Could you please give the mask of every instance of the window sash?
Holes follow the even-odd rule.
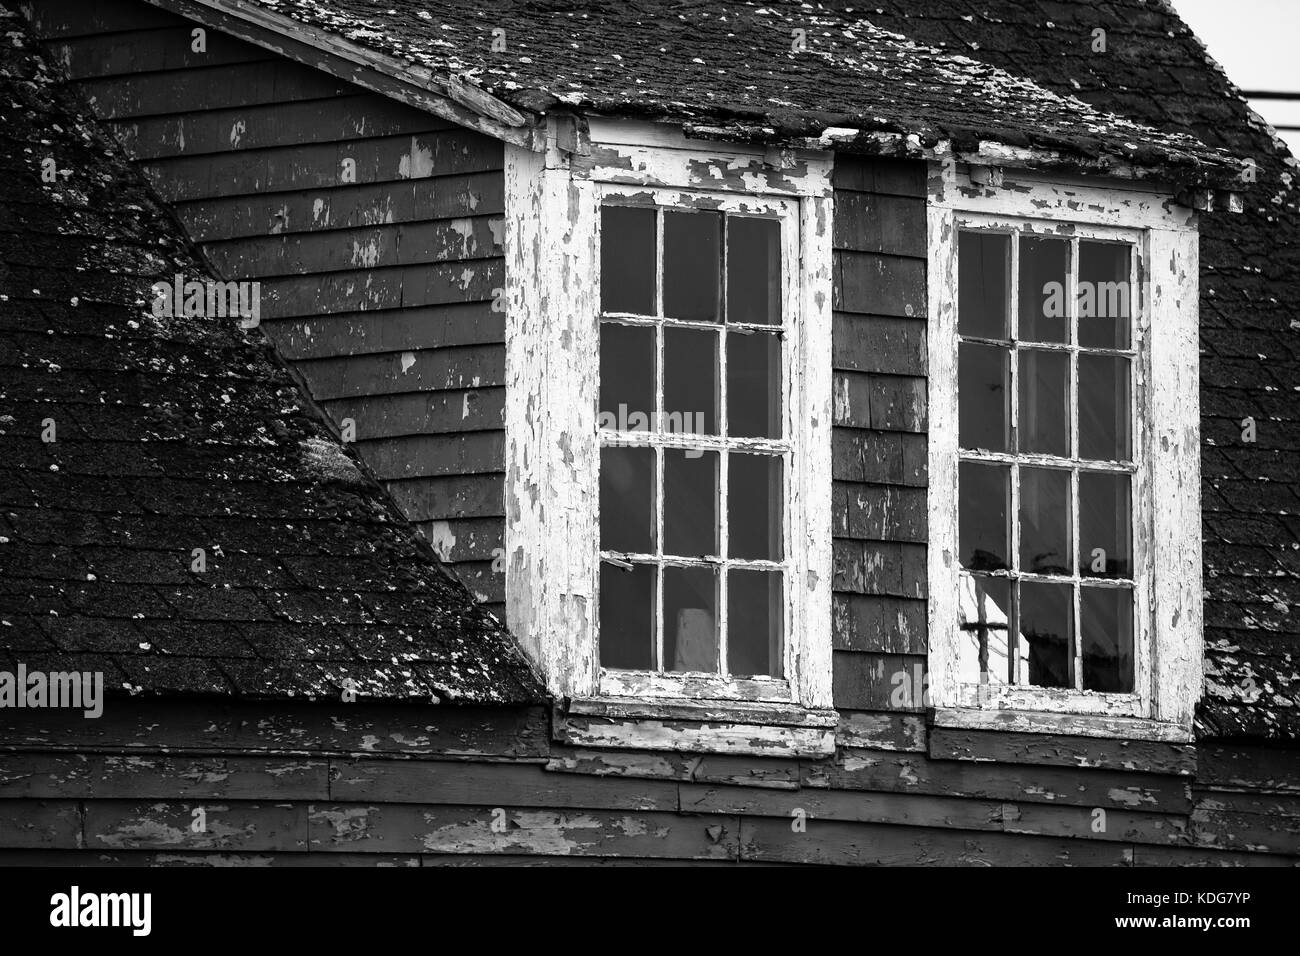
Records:
[[[960,332],[956,281],[953,285],[953,317],[950,346],[955,356],[962,341],[1006,348],[1009,363],[1008,404],[1009,451],[962,448],[953,422],[954,463],[971,462],[1008,465],[1011,474],[1008,507],[1008,571],[976,574],[1007,581],[1013,589],[1017,580],[1070,585],[1074,687],[1061,688],[1009,683],[958,682],[956,706],[978,709],[1063,711],[1137,717],[1151,716],[1153,709],[1148,677],[1153,659],[1154,629],[1150,622],[1153,554],[1150,489],[1151,456],[1145,442],[1149,426],[1149,304],[1146,281],[1149,274],[1145,230],[1122,227],[958,211],[954,221],[957,230],[1010,235],[1009,340],[965,335]],[[1129,243],[1131,276],[1129,348],[1123,350],[1079,345],[1078,287],[1079,243],[1082,239]],[[1133,568],[1129,579],[1083,577],[1079,561],[1079,473],[1085,471],[1130,475],[1130,545]],[[1133,692],[1125,694],[1082,690],[1081,587],[1132,587]],[[1046,575],[1020,570],[1020,467],[1051,467],[1070,472],[1070,543],[1073,575]],[[1095,354],[1127,358],[1129,366],[1130,461],[1104,461],[1079,458],[1079,356]],[[1068,431],[1070,454],[1065,456],[1019,451],[1020,375],[1018,355],[1022,349],[1052,351],[1069,355]],[[1063,238],[1070,240],[1065,293],[1069,340],[1063,344],[1020,341],[1020,236]],[[953,645],[960,655],[963,639],[959,612],[951,625],[958,630]],[[971,573],[954,561],[953,586],[960,587],[960,577]],[[960,487],[954,486],[957,502],[953,514],[960,514]],[[955,234],[951,244],[955,266],[959,256]],[[960,401],[954,379],[952,386],[955,407]]]
[[[604,185],[597,196],[597,210],[609,204],[656,208],[654,315],[600,311],[600,328],[612,323],[655,328],[654,421],[650,430],[597,429],[599,447],[649,447],[655,449],[656,476],[662,475],[664,449],[684,449],[718,453],[718,513],[720,554],[729,554],[726,519],[729,490],[729,452],[765,453],[780,459],[784,492],[780,517],[782,548],[780,561],[737,558],[685,557],[664,554],[664,506],[662,481],[655,480],[654,499],[657,554],[606,551],[596,542],[597,562],[637,563],[655,566],[654,660],[664,666],[664,569],[668,567],[707,567],[718,571],[718,673],[599,668],[601,695],[681,697],[724,700],[787,701],[795,699],[794,671],[797,646],[794,632],[800,617],[794,590],[795,554],[804,518],[790,502],[798,473],[798,409],[801,283],[798,267],[800,234],[799,205],[795,200],[764,196],[701,193]],[[780,223],[780,326],[728,321],[725,312],[714,322],[664,317],[664,211],[695,208],[722,212],[726,216],[760,216]],[[722,338],[747,332],[775,335],[780,342],[780,439],[702,435],[662,431],[665,328],[708,330],[719,335],[718,390],[718,431],[727,431],[727,348]],[[730,639],[728,571],[732,568],[781,572],[782,596],[780,603],[781,676],[734,677],[726,673]],[[728,246],[724,230],[720,268],[726,304]],[[594,652],[600,654],[599,592],[597,588]],[[596,249],[602,241],[598,217]]]

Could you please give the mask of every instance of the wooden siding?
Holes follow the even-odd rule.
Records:
[[[922,711],[926,646],[926,206],[925,164],[839,155],[834,172],[834,329],[833,531],[834,535],[833,662],[834,704],[840,711]]]
[[[1300,862],[1300,782],[1295,751],[1206,746],[1198,756],[1191,747],[1064,738],[1049,741],[991,732],[936,732],[923,750],[850,745],[824,760],[583,749],[553,743],[546,711],[326,702],[194,705],[114,698],[97,721],[62,712],[0,711],[0,864],[402,865],[649,862],[988,865],[1294,865]],[[204,810],[205,830],[193,828],[197,808]]]
[[[217,272],[228,279],[261,281],[261,324],[333,422],[354,421],[357,451],[470,590],[501,611],[505,576],[493,570],[494,552],[504,544],[504,319],[492,306],[494,291],[504,285],[501,243],[503,150],[501,143],[209,29],[205,54],[192,51],[190,22],[140,2],[90,5],[69,0],[35,0],[30,13],[54,60],[63,65],[108,128],[143,169]]]

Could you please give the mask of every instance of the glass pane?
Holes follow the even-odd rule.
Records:
[[[727,218],[727,297],[728,321],[777,325],[781,323],[780,306],[780,224],[774,220],[733,216]]]
[[[962,448],[1007,451],[1009,375],[1008,362],[1009,350],[1000,347],[963,343],[959,347],[959,443]]]
[[[1001,685],[1009,682],[1010,664],[1008,644],[1008,619],[1010,583],[1007,579],[962,574],[960,582],[960,624],[962,632],[959,683]]]
[[[729,558],[782,560],[782,460],[775,456],[732,453],[728,457],[728,530]]]
[[[1132,247],[1126,244],[1085,241],[1080,241],[1078,282],[1079,322],[1078,340],[1081,346],[1125,349],[1129,347],[1133,288],[1130,278],[1131,255]]]
[[[604,321],[600,327],[600,402],[598,410],[598,426],[623,431],[648,430],[654,413],[654,329],[646,326],[632,326]]]
[[[1130,459],[1130,430],[1131,426],[1129,362],[1128,358],[1080,354],[1078,373],[1080,458],[1107,461],[1125,461]]]
[[[650,315],[654,313],[654,289],[656,270],[655,241],[655,209],[638,207],[602,206],[601,245],[601,283],[602,311],[607,312],[625,312]]]
[[[1072,584],[1050,584],[1021,581],[1019,585],[1019,637],[1017,649],[1019,683],[1045,687],[1072,687],[1070,668],[1071,652]]]
[[[732,331],[727,336],[728,431],[731,436],[781,438],[781,337],[774,334],[745,334]]]
[[[728,572],[728,672],[735,676],[783,676],[782,651],[783,590],[781,572],[733,569]]]
[[[1008,512],[1010,467],[961,462],[959,468],[960,501],[959,506],[959,560],[964,569],[987,571],[1008,568]]]
[[[1081,594],[1080,618],[1083,685],[1085,690],[1118,693],[1131,693],[1133,689],[1132,591],[1127,588],[1085,587]]]
[[[1131,534],[1130,476],[1080,471],[1079,499],[1080,543],[1079,565],[1083,576],[1130,578],[1133,573]]]
[[[1020,570],[1040,574],[1071,574],[1071,528],[1070,473],[1066,470],[1020,467]]]
[[[684,557],[716,556],[719,550],[718,489],[719,453],[696,450],[664,449],[664,553]]]
[[[1019,340],[1060,343],[1068,342],[1068,315],[1066,286],[1070,247],[1069,241],[1064,239],[1022,237],[1020,247],[1019,274]]]
[[[664,215],[664,267],[663,288],[665,316],[690,320],[717,321],[719,316],[722,217],[720,213],[667,211]]]
[[[718,434],[719,375],[718,332],[664,326],[664,431],[672,433]]]
[[[714,569],[666,567],[664,572],[664,670],[718,673],[719,645],[717,611],[718,572]]]
[[[1019,447],[1021,451],[1069,457],[1068,401],[1069,397],[1069,353],[1027,349],[1021,349],[1019,353],[1019,382],[1020,400],[1018,422]]]
[[[959,234],[958,264],[959,302],[958,328],[960,334],[1005,340],[1009,338],[1010,235],[964,231]]]
[[[629,553],[653,553],[655,528],[653,496],[655,469],[654,449],[631,447],[602,447],[600,451],[600,530],[602,550]]]
[[[655,669],[654,591],[655,566],[637,564],[628,569],[602,561],[600,569],[600,623],[599,656],[601,666],[609,668],[636,669]]]

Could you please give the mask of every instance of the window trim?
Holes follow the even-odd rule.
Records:
[[[1190,739],[1195,704],[1200,693],[1202,648],[1197,230],[1194,213],[1161,194],[1128,183],[1051,180],[1019,170],[972,179],[969,168],[956,173],[932,163],[928,212],[928,287],[932,325],[929,340],[929,653],[932,720],[937,726],[1052,732],[1179,741]],[[1134,368],[1135,449],[1139,477],[1134,486],[1134,509],[1143,519],[1133,527],[1134,561],[1146,564],[1146,610],[1135,586],[1135,615],[1142,613],[1146,627],[1135,627],[1135,693],[1129,696],[1070,690],[1017,688],[973,701],[959,686],[957,499],[958,440],[956,290],[957,237],[963,222],[1036,224],[1052,229],[1075,227],[1081,235],[1137,237],[1140,264],[1134,334],[1139,356]],[[1137,643],[1144,630],[1150,639]]]
[[[591,119],[590,142],[569,153],[552,148],[545,155],[505,146],[506,250],[506,500],[505,557],[507,621],[556,697],[586,700],[619,696],[713,710],[731,703],[747,714],[745,697],[709,693],[708,682],[602,681],[597,659],[599,555],[597,512],[599,451],[595,370],[599,368],[599,218],[602,191],[638,187],[735,201],[747,195],[793,202],[798,235],[796,319],[803,326],[789,347],[788,422],[799,423],[786,497],[807,517],[787,541],[791,594],[801,594],[801,620],[787,628],[788,689],[779,702],[813,713],[831,708],[831,265],[831,153],[817,150],[775,150],[689,139],[661,124]]]

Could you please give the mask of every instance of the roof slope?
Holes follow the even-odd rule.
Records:
[[[1160,129],[1184,132],[1258,164],[1255,183],[1243,183],[1244,214],[1201,214],[1201,319],[1206,691],[1198,716],[1199,736],[1300,739],[1300,433],[1300,247],[1300,168],[1165,0],[1107,0],[1105,4],[1052,0],[872,0],[866,15],[884,28],[905,31],[920,41],[955,48]],[[1092,30],[1107,30],[1107,53],[1092,53]],[[1257,442],[1244,443],[1242,421],[1255,418]]]
[[[1175,179],[1193,181],[1215,172],[1225,159],[1185,134],[1157,132],[970,57],[925,46],[832,4],[722,0],[609,0],[474,0],[258,0],[252,4],[443,75],[459,76],[516,107],[539,112],[563,106],[732,128],[738,135],[817,138],[826,128],[846,128],[916,137],[927,147],[949,139],[962,149],[976,149],[981,139],[1059,152],[1072,158],[1161,167]],[[204,0],[211,5],[231,8],[229,0]]]
[[[0,48],[0,390],[0,669],[103,671],[106,687],[158,693],[328,697],[353,687],[359,697],[501,703],[540,701],[543,691],[502,625],[444,573],[430,550],[326,430],[257,332],[240,332],[235,318],[153,318],[151,283],[177,275],[203,280],[207,275],[142,179],[38,58],[16,19],[0,18],[6,37]],[[41,182],[45,157],[55,158],[57,183]],[[204,549],[206,571],[192,570],[196,548]]]

